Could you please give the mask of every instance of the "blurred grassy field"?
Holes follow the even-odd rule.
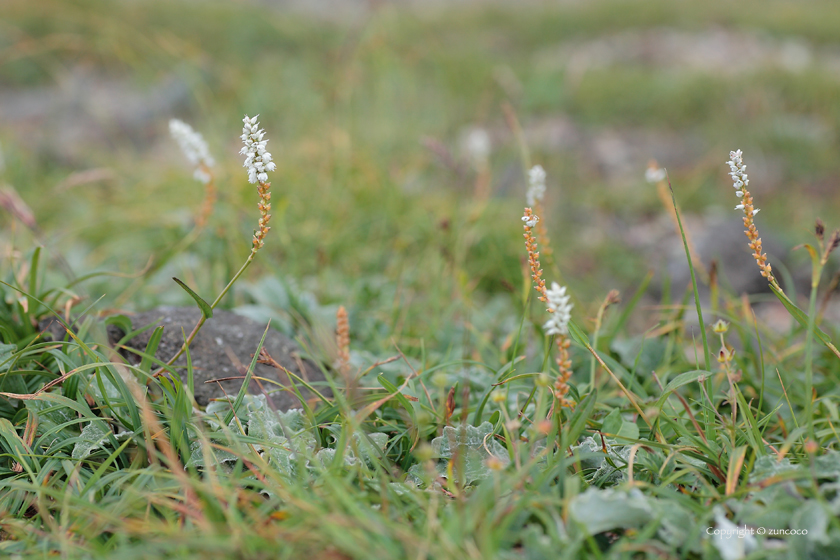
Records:
[[[704,326],[719,318],[713,333],[695,327],[685,284],[667,286],[673,225],[645,171],[650,157],[667,167],[685,220],[695,236],[741,221],[725,163],[730,150],[743,148],[766,248],[775,237],[774,270],[795,300],[785,269],[776,265],[792,246],[813,240],[814,217],[822,216],[829,232],[840,226],[840,4],[836,0],[675,2],[671,0],[563,2],[336,3],[336,11],[293,11],[275,2],[5,0],[0,6],[0,202],[7,207],[12,186],[35,213],[36,229],[0,209],[0,277],[81,311],[144,310],[162,304],[193,304],[171,278],[176,276],[211,301],[248,256],[258,203],[239,156],[242,115],[259,115],[278,169],[271,174],[273,217],[265,247],[221,305],[274,321],[337,381],[342,365],[360,370],[347,393],[331,383],[333,398],[272,424],[258,397],[194,409],[191,374],[153,379],[150,359],[132,369],[152,388],[143,399],[134,394],[101,346],[41,341],[36,328],[44,310],[9,286],[0,300],[0,444],[0,549],[21,558],[30,553],[67,558],[316,557],[516,558],[744,557],[755,541],[712,538],[706,529],[750,525],[813,530],[810,538],[760,538],[758,557],[835,557],[839,546],[837,482],[838,365],[832,316],[814,296],[791,329],[770,327],[738,291],[713,298]],[[566,282],[574,302],[569,362],[541,326],[547,315],[532,291],[521,232],[527,169],[538,162],[548,171],[545,223],[555,255],[542,248],[545,279]],[[215,158],[219,200],[203,234],[187,246],[205,194],[168,132],[169,118],[182,118],[204,135]],[[464,140],[479,127],[487,132],[492,148],[485,171],[470,161]],[[743,251],[722,270],[759,276],[742,233],[720,240]],[[349,359],[339,363],[333,327],[339,304],[350,310]],[[631,294],[655,272],[651,297],[638,306]],[[606,313],[604,298],[612,287],[621,290],[625,302]],[[30,271],[42,242],[49,272]],[[107,271],[65,291],[49,291],[95,271]],[[86,321],[78,336],[95,340],[99,328]],[[33,396],[50,378],[63,384]],[[677,266],[688,269],[677,240]]]
[[[217,292],[246,253],[256,214],[256,197],[237,156],[241,115],[259,113],[279,169],[272,177],[275,208],[272,233],[251,278],[270,273],[295,280],[326,302],[344,302],[377,317],[370,328],[415,342],[446,330],[452,317],[468,317],[499,295],[502,308],[522,299],[522,252],[519,221],[526,187],[520,150],[500,107],[509,102],[523,125],[532,163],[541,163],[549,174],[548,223],[559,268],[582,303],[600,299],[609,288],[630,289],[663,264],[625,246],[624,231],[664,215],[658,199],[642,176],[649,156],[668,167],[681,205],[690,213],[718,209],[728,216],[734,201],[724,162],[730,149],[744,148],[764,229],[792,245],[805,241],[815,215],[832,222],[840,209],[838,134],[840,115],[840,3],[812,1],[805,10],[795,2],[705,2],[469,3],[452,8],[382,5],[341,20],[286,10],[270,3],[168,2],[11,2],[4,3],[0,35],[0,84],[5,92],[61,91],[63,77],[83,69],[100,79],[115,80],[140,93],[172,78],[189,89],[186,102],[145,116],[127,133],[104,117],[105,137],[77,146],[71,158],[47,140],[28,142],[32,127],[49,136],[53,118],[0,128],[5,164],[4,179],[22,194],[55,247],[79,270],[108,269],[130,274],[185,235],[202,195],[165,129],[170,117],[182,117],[205,135],[219,164],[220,203],[211,222],[215,230],[149,280],[128,301],[117,299],[129,281],[111,278],[87,285],[103,306],[142,307],[185,300],[168,277],[185,276],[203,293]],[[477,126],[490,131],[491,198],[484,202],[473,197],[474,170],[464,163],[456,174],[423,144],[433,138],[458,160],[465,131]],[[698,37],[713,47],[719,38],[730,64],[709,67],[662,52],[664,44],[689,52]],[[74,173],[104,167],[113,173],[109,180],[61,188]],[[651,51],[627,58],[621,49],[649,41]],[[775,60],[792,53],[792,63]]]

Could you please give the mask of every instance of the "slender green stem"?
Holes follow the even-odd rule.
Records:
[[[253,261],[256,252],[252,251],[246,261],[221,292],[210,306],[212,310],[217,306],[233,285]],[[202,314],[202,316],[197,323],[179,350],[166,364],[170,366],[183,354],[194,339],[203,325],[208,318]],[[165,368],[161,368],[156,371],[154,375],[159,375]]]
[[[711,355],[708,343],[706,329],[704,323],[694,267],[684,228],[682,224],[673,189],[670,182],[670,177],[668,177],[668,184],[674,209],[688,262],[696,308],[702,339],[704,350],[704,369],[710,372],[711,362]],[[706,386],[705,388],[710,408],[714,410],[714,403],[712,399],[712,389],[711,376],[707,376],[705,382]],[[706,432],[713,431],[713,417],[707,413],[703,415],[706,428]]]
[[[595,328],[593,334],[592,346],[597,350],[600,336],[600,330],[602,325],[603,317],[605,310],[605,305],[601,305],[597,314]],[[591,389],[595,389],[595,375],[597,367],[596,366],[597,362],[593,355],[590,362],[590,385]]]
[[[816,300],[821,273],[823,268],[820,264],[814,263],[812,275],[812,281],[808,312],[808,324],[806,333],[805,344],[805,422],[808,428],[810,438],[815,439],[815,432],[813,422],[813,378],[812,361],[814,332],[816,327]]]
[[[683,242],[688,261],[697,313],[701,332],[704,350],[705,369],[710,372],[711,356],[707,338],[706,330],[703,318],[694,268],[684,229],[681,220],[677,206],[673,189],[670,183],[670,178],[668,178],[670,192]]]
[[[211,308],[215,308],[220,302],[223,297],[225,296],[232,286],[244,272],[252,262],[255,254],[252,250],[245,262],[239,270],[230,281],[214,301],[211,305]]]

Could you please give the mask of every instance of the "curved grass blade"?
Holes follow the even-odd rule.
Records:
[[[213,318],[213,311],[211,306],[183,282],[174,276],[173,280],[187,292],[194,300],[200,309],[205,319]]]

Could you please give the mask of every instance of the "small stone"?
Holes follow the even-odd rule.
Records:
[[[215,310],[212,318],[207,320],[189,347],[194,375],[194,396],[199,405],[206,406],[211,399],[237,395],[242,384],[242,380],[266,328],[266,325],[228,311]],[[182,346],[185,334],[190,333],[202,314],[197,308],[164,306],[141,313],[127,314],[136,330],[152,324],[165,326],[155,357],[166,363]],[[291,339],[273,329],[269,329],[263,347],[271,357],[293,374],[316,385],[317,390],[327,396],[331,395],[329,388],[323,386],[324,375],[315,363],[300,356],[300,349]],[[300,407],[300,402],[293,392],[280,390],[280,386],[291,387],[289,377],[284,371],[265,364],[256,364],[253,376],[272,380],[277,383],[252,380],[247,391],[252,394],[261,394],[260,383],[278,410],[286,410]],[[127,349],[144,351],[155,328],[150,328],[127,342],[119,352],[130,364],[139,364],[141,357]],[[63,340],[64,333],[58,322],[48,320],[42,321],[41,329],[51,333],[54,339]],[[110,345],[116,344],[125,334],[116,325],[108,325],[107,329]],[[315,396],[298,382],[297,386],[304,398],[310,399]],[[176,366],[186,366],[186,358],[183,354],[175,363]],[[181,368],[182,379],[186,380],[186,370]],[[216,379],[226,380],[207,383]]]

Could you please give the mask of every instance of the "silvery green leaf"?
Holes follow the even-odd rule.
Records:
[[[840,481],[840,453],[834,450],[829,450],[824,454],[814,459],[814,472],[816,477],[819,478],[834,479]]]
[[[388,440],[387,434],[381,433],[377,433],[363,434],[358,432],[353,434],[354,446],[360,457],[369,467],[372,467],[372,461],[379,458],[385,450]]]
[[[628,492],[612,489],[600,490],[590,487],[588,490],[572,499],[569,505],[570,518],[573,523],[583,527],[589,535],[595,535],[605,531],[617,529],[638,528],[648,523],[657,516],[657,511],[652,502],[637,489],[633,489]]]
[[[102,394],[96,375],[92,375],[88,378],[88,382],[87,390],[91,396],[100,401],[105,400],[105,396],[110,401],[121,400],[122,398],[120,391],[110,380],[107,376],[101,375],[102,386],[105,388],[105,395]]]
[[[220,466],[226,463],[236,462],[238,457],[232,453],[224,450],[216,449],[211,445],[205,446],[200,439],[194,439],[190,445],[190,451],[191,457],[185,466],[207,467],[208,458],[211,465]],[[205,457],[206,453],[209,457]]]
[[[94,421],[87,424],[81,433],[71,453],[72,458],[79,460],[84,459],[89,456],[92,452],[103,447],[103,444],[108,440],[109,436],[114,435],[111,431],[102,426],[100,422]],[[123,441],[132,434],[128,432],[120,432],[114,436],[119,441]]]
[[[76,417],[69,408],[63,406],[57,407],[52,403],[39,400],[24,400],[26,409],[31,413],[35,415],[38,421],[37,433],[44,433],[56,427],[74,421]],[[67,436],[79,428],[75,425],[64,427],[58,433]]]
[[[327,468],[331,466],[335,458],[336,450],[329,448],[325,448],[316,453],[310,465],[317,465],[324,468]],[[352,452],[344,453],[343,461],[345,466],[351,466],[357,463],[358,459],[353,456]]]
[[[12,362],[12,356],[17,350],[17,346],[14,344],[7,344],[0,342],[0,372],[7,372]]]
[[[751,534],[745,531],[743,527],[739,527],[726,518],[723,508],[716,506],[714,510],[714,517],[716,525],[716,532],[710,537],[713,545],[717,550],[723,560],[739,560],[744,558],[754,550],[758,548],[758,543],[755,537]]]
[[[779,462],[774,454],[769,454],[758,457],[755,462],[749,478],[751,483],[756,483],[772,476],[776,476],[789,471],[796,470],[796,466],[792,465],[788,458],[784,458]]]
[[[432,440],[431,446],[438,458],[451,458],[456,450],[461,446],[465,446],[475,450],[493,454],[504,462],[509,462],[508,452],[492,436],[495,427],[489,422],[484,422],[479,426],[463,425],[458,427],[446,426],[443,431],[443,435]]]
[[[660,500],[655,502],[662,511],[660,515],[660,525],[657,531],[658,537],[663,541],[673,547],[679,547],[684,545],[690,533],[686,529],[695,525],[696,521],[688,512],[680,507],[676,502],[668,500]]]
[[[511,462],[507,451],[493,436],[494,426],[489,422],[485,422],[478,426],[464,425],[456,427],[448,426],[444,428],[442,436],[434,439],[431,444],[435,456],[443,460],[439,461],[435,467],[437,474],[444,478],[448,476],[448,466],[451,459],[456,458],[452,466],[456,477],[461,478],[467,485],[490,477],[492,472],[487,465],[487,460],[492,456],[506,466]],[[422,484],[424,480],[423,473],[417,464],[409,470],[409,479],[418,484]],[[458,470],[463,464],[463,474]]]
[[[427,483],[427,475],[424,468],[418,462],[409,468],[406,474],[406,482],[418,487],[424,487]]]
[[[578,445],[571,448],[580,459],[581,465],[586,470],[596,469],[586,478],[590,483],[598,487],[611,486],[620,482],[626,478],[626,466],[630,448],[626,447],[617,448],[612,446],[615,443],[604,437],[603,445],[591,437],[587,437]],[[606,455],[602,452],[606,447]]]
[[[825,509],[820,503],[815,500],[807,500],[793,515],[790,521],[791,529],[807,530],[806,539],[822,545],[827,545],[830,541],[828,534],[829,522],[829,517]]]
[[[464,462],[464,475],[465,483],[469,485],[481,480],[486,479],[491,477],[493,472],[487,465],[488,455],[472,448],[468,448],[465,453]],[[497,456],[506,466],[509,462],[509,458],[506,452],[503,456]],[[457,471],[454,473],[457,475]]]
[[[410,495],[416,488],[416,486],[410,483],[396,482],[392,482],[387,485],[399,496],[403,496]]]
[[[309,428],[309,421],[300,409],[294,409],[284,412],[273,411],[265,405],[265,397],[262,395],[247,404],[248,414],[248,435],[266,442],[263,446],[270,458],[270,462],[288,474],[292,474],[294,453],[304,453],[308,449],[314,449],[316,445],[315,437]]]
[[[467,485],[492,477],[492,471],[487,465],[488,455],[471,448],[464,448],[463,457],[457,460],[452,464],[453,472],[456,478],[462,478],[463,483]],[[416,464],[409,468],[406,480],[418,486],[423,486],[427,484],[428,475],[420,464]],[[448,478],[450,460],[443,460],[436,463],[434,469],[434,478]],[[463,477],[460,476],[459,462],[463,460]],[[506,465],[510,462],[502,461]]]
[[[209,402],[205,408],[205,411],[208,415],[225,414],[229,411],[233,401],[230,397],[224,397],[222,398],[214,399]]]

